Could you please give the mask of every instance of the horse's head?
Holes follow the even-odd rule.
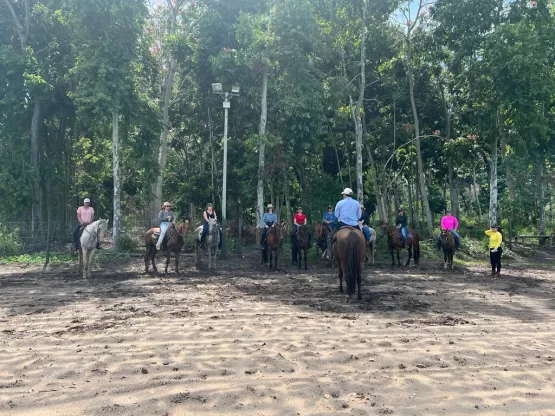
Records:
[[[210,234],[214,234],[219,232],[218,225],[218,223],[216,219],[209,219],[208,223],[209,227],[209,232]]]
[[[389,224],[384,221],[382,221],[380,226],[381,236],[387,236],[389,233]]]
[[[450,231],[445,229],[441,229],[440,236],[440,238],[442,245],[445,245],[449,243],[450,242],[450,238],[452,235]],[[454,237],[453,239],[453,245],[454,243]]]
[[[97,232],[101,234],[102,235],[107,230],[109,221],[108,219],[101,219],[99,220],[98,221],[98,225]]]
[[[189,230],[190,222],[189,220],[183,220],[185,221],[181,224],[175,226],[176,228],[179,232],[184,238],[188,235]]]
[[[322,224],[318,223],[314,225],[314,237],[317,238],[321,235],[324,227]]]
[[[308,227],[305,225],[299,225],[298,227],[297,236],[297,240],[299,240],[306,241],[308,238]]]

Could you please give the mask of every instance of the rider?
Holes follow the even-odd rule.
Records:
[[[406,243],[408,233],[407,224],[408,220],[403,208],[401,206],[398,210],[399,214],[396,220],[396,226],[399,230],[400,229],[403,242],[403,247]]]
[[[336,217],[334,213],[332,205],[328,205],[326,213],[325,211],[323,215],[323,220],[324,226],[328,227],[331,231],[333,231],[336,225],[337,218]]]
[[[307,225],[307,218],[306,214],[304,214],[302,209],[303,208],[299,207],[296,214],[294,215],[292,233],[291,232],[292,241],[293,243],[293,239],[297,237],[296,236],[298,229],[299,225]],[[310,248],[312,244],[311,238],[312,238],[311,234],[312,233],[308,232],[308,247]]]
[[[441,230],[449,230],[455,238],[456,250],[460,249],[460,236],[457,231],[459,224],[457,218],[453,216],[450,209],[446,209],[446,214],[441,220]],[[438,234],[436,241],[436,247],[439,251],[441,247],[441,234]]]
[[[168,202],[164,202],[162,206],[162,210],[159,212],[158,219],[160,222],[160,234],[157,242],[156,249],[160,250],[162,244],[167,230],[169,226],[175,219],[174,215],[170,208],[171,204]]]
[[[94,215],[95,211],[90,205],[90,198],[85,198],[82,206],[77,209],[77,221],[78,223],[75,228],[73,234],[73,245],[74,251],[79,251],[79,243],[80,233],[81,227],[84,227],[90,224],[94,221]],[[101,249],[99,240],[97,243],[97,249]]]
[[[345,188],[342,193],[343,199],[336,204],[335,213],[336,218],[337,216],[338,222],[337,229],[347,226],[354,227],[359,229],[359,219],[361,216],[361,207],[360,203],[352,198],[353,191],[349,188]]]
[[[209,220],[214,218],[217,222],[217,217],[212,204],[208,203],[206,207],[205,211],[203,211],[203,228],[200,241],[200,244],[203,244],[205,238],[209,231]]]
[[[277,214],[274,212],[272,204],[268,204],[267,207],[267,212],[263,216],[264,228],[262,229],[262,233],[260,243],[262,249],[265,242],[265,240],[266,236],[270,227],[277,223]]]
[[[359,224],[361,227],[365,237],[367,245],[370,241],[371,235],[369,224],[370,221],[369,216],[365,209],[364,205],[361,204],[361,215],[359,219]]]

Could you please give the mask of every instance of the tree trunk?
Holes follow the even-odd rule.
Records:
[[[120,185],[119,162],[119,115],[117,109],[113,109],[112,120],[113,120],[112,131],[113,157],[113,215],[113,246],[115,252],[119,252],[121,248],[121,192]]]
[[[426,230],[428,233],[432,233],[433,227],[432,217],[429,202],[428,192],[422,158],[420,138],[419,120],[415,101],[414,88],[414,77],[412,69],[412,65],[410,51],[410,42],[408,42],[408,47],[409,51],[407,54],[407,70],[409,81],[409,86],[410,98],[414,121],[418,172],[420,188],[420,193],[424,218],[426,225]]]
[[[35,94],[33,113],[31,127],[31,153],[33,173],[33,189],[32,212],[32,234],[35,238],[40,232],[40,227],[42,222],[41,201],[42,200],[41,189],[40,160],[40,127],[42,123],[42,118],[40,101],[39,97]]]
[[[269,72],[269,68],[267,63],[265,63],[263,69],[261,100],[261,113],[259,129],[259,162],[258,173],[257,196],[257,225],[261,227],[262,220],[264,213],[264,180],[265,158],[265,148],[267,116],[267,92]]]
[[[209,139],[211,151],[211,189],[212,187],[211,193],[212,197],[211,200],[215,202],[215,182],[216,168],[215,151],[213,141],[213,131],[212,120],[210,114],[210,109],[208,108],[209,131]],[[223,208],[223,201],[221,201],[222,205]]]
[[[539,224],[539,235],[545,235],[546,231],[545,205],[545,189],[544,166],[544,161],[541,154],[538,162],[539,190],[539,209],[540,213]],[[546,240],[543,240],[544,245]]]
[[[481,221],[483,218],[481,206],[479,198],[479,189],[477,184],[476,175],[476,166],[473,166],[473,193],[475,197],[475,201],[477,206],[478,214]]]
[[[378,179],[379,175],[376,164],[371,151],[370,146],[367,146],[367,150],[368,156],[370,163],[371,168],[374,172],[375,178],[373,182],[374,191],[376,195],[377,199],[378,215],[379,213],[380,222],[388,222],[388,216],[386,206],[386,197],[381,184]]]
[[[242,255],[243,249],[243,232],[242,234],[243,226],[243,213],[242,204],[240,200],[238,203],[238,231],[237,246],[237,250],[239,255]]]
[[[286,183],[285,193],[286,211],[287,223],[289,228],[287,229],[291,230],[292,225],[291,206],[289,191],[289,187]]]
[[[489,216],[489,220],[490,224],[497,224],[498,218],[497,219],[498,201],[498,176],[497,172],[498,164],[498,135],[494,132],[491,152],[490,173],[490,193]],[[503,134],[502,133],[502,123],[500,111],[498,109],[497,120],[497,124],[499,135]]]

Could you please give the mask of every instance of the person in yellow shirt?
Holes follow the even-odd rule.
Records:
[[[492,225],[489,230],[485,230],[485,234],[490,237],[489,243],[490,255],[490,259],[492,270],[491,274],[492,276],[500,274],[501,267],[502,243],[502,237],[501,230],[499,226]]]

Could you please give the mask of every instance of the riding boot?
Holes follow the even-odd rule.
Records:
[[[96,249],[99,250],[102,248],[99,241],[98,243],[97,241]]]

